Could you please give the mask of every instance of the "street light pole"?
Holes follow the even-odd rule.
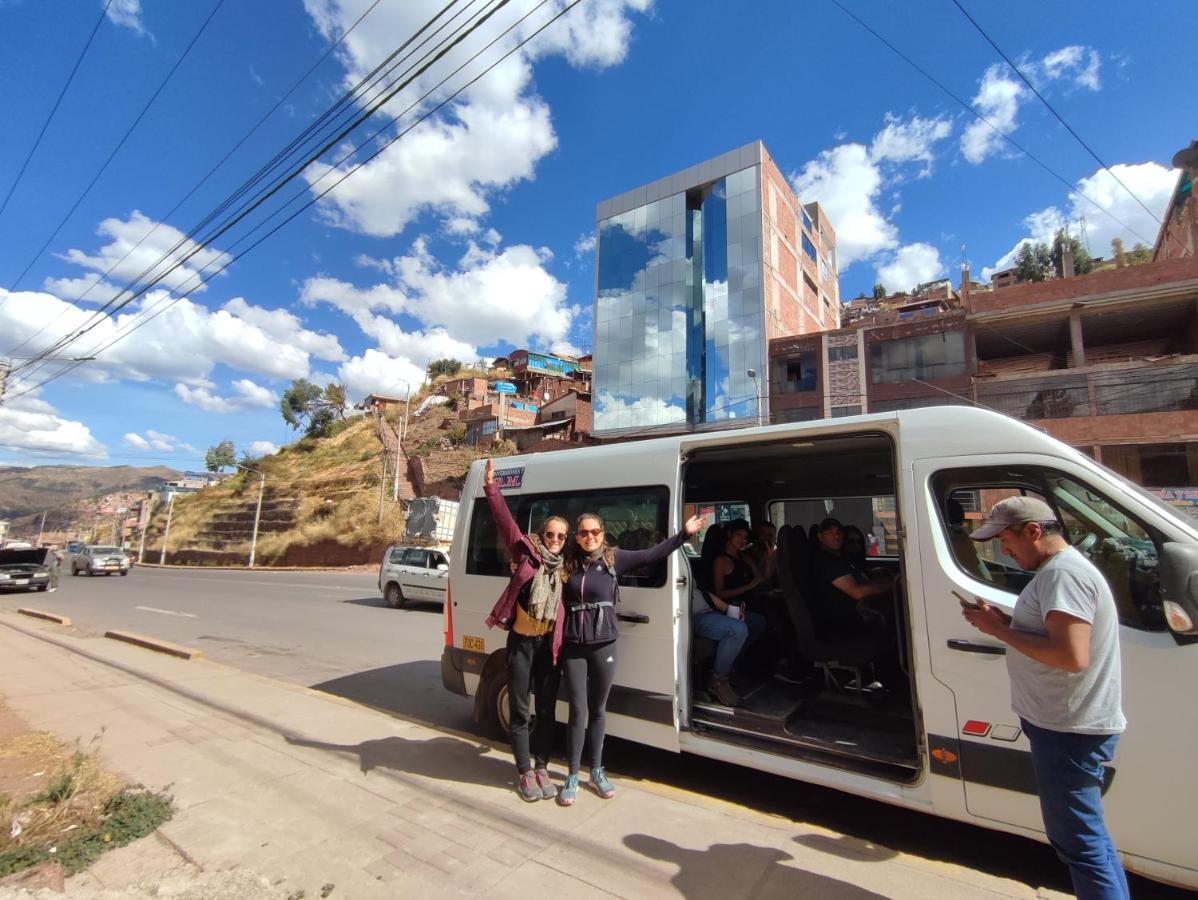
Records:
[[[167,549],[167,545],[171,520],[173,513],[173,504],[175,493],[173,492],[168,495],[168,514],[163,536],[162,547],[161,546],[159,565],[164,565]]]
[[[755,388],[756,414],[758,428],[763,425],[763,416],[761,390],[757,372],[753,369],[748,369],[746,373],[753,381]]]
[[[248,567],[253,568],[255,564],[256,552],[256,543],[259,531],[260,517],[264,491],[265,474],[261,471],[238,463],[234,463],[238,468],[260,475],[260,480],[250,550],[248,563]]]

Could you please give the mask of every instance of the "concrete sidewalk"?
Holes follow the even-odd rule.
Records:
[[[524,803],[514,793],[514,770],[507,752],[481,742],[432,730],[320,693],[208,662],[184,661],[4,613],[0,613],[0,683],[8,704],[34,727],[86,742],[102,730],[104,763],[130,780],[173,793],[178,812],[157,834],[110,854],[68,883],[67,896],[296,897],[338,898],[476,896],[523,898],[535,895],[712,898],[1032,897],[1061,896],[959,867],[924,860],[701,796],[615,778],[618,796],[608,802],[582,791],[574,808]]]

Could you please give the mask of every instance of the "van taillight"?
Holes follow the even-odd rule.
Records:
[[[452,603],[452,595],[451,580],[447,578],[446,589],[446,596],[444,608],[444,618],[445,624],[444,639],[446,647],[452,647],[454,643]]]

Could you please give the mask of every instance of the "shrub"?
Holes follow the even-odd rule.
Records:
[[[458,422],[451,425],[448,430],[448,438],[456,445],[463,443],[466,437],[466,423]]]

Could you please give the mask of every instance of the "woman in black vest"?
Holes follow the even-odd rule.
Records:
[[[562,599],[565,619],[561,657],[570,707],[567,744],[570,769],[565,784],[558,794],[558,803],[571,806],[576,798],[584,739],[590,737],[591,760],[589,786],[604,800],[614,796],[614,788],[606,777],[602,763],[606,705],[614,678],[617,660],[616,641],[618,634],[615,604],[618,600],[618,577],[636,568],[665,558],[701,529],[704,517],[690,517],[680,533],[646,550],[621,550],[607,543],[602,519],[594,513],[585,513],[576,520],[575,540],[566,553]]]

